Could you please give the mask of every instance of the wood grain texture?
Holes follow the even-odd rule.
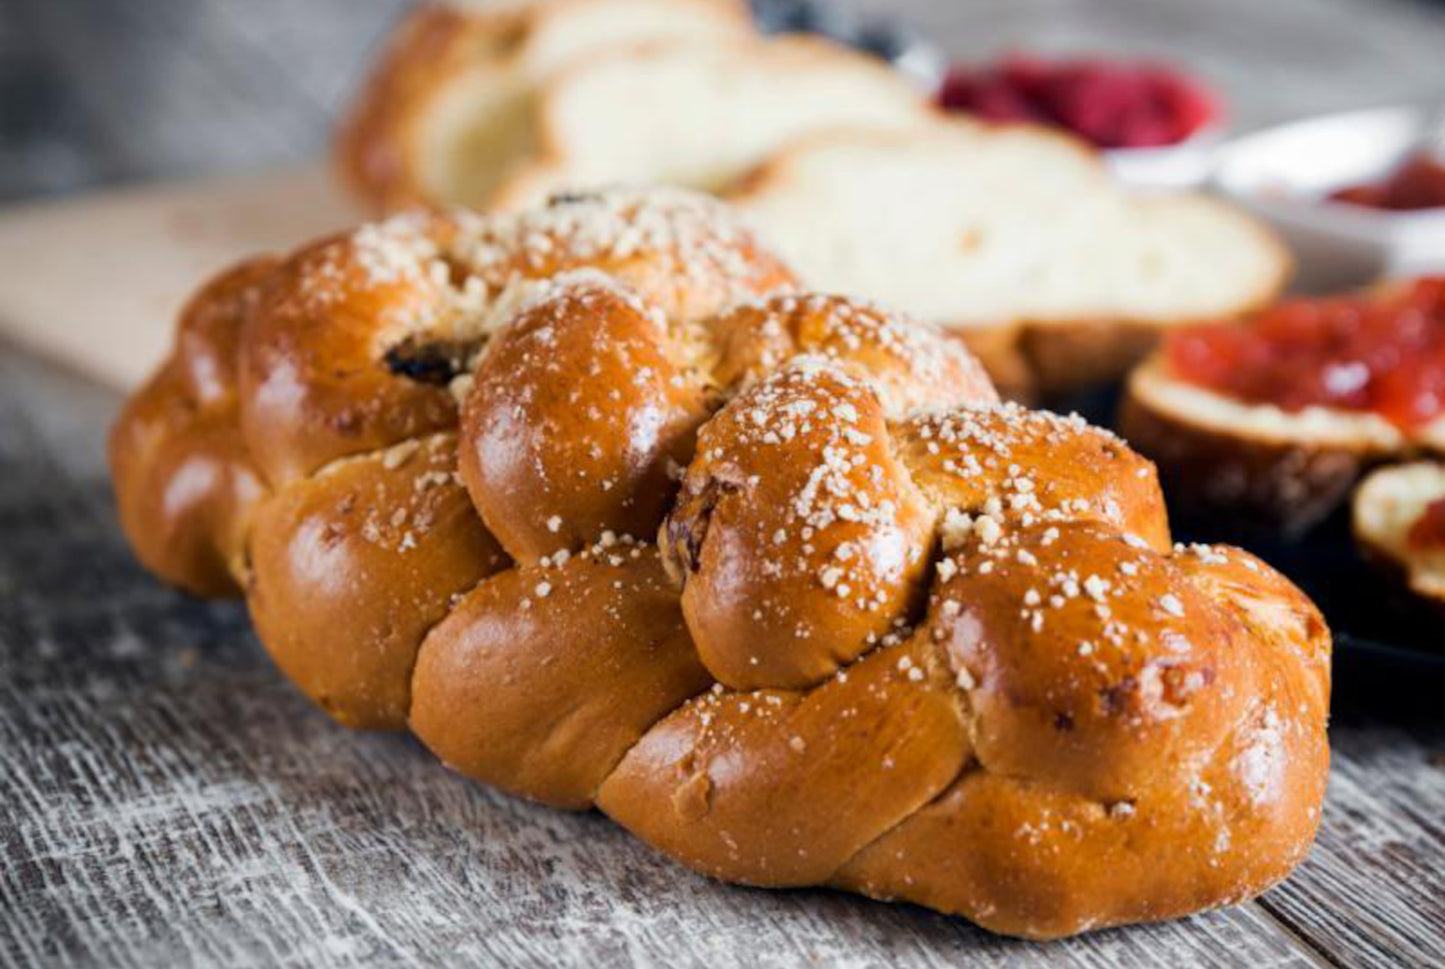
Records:
[[[246,176],[225,176],[90,193],[66,199],[8,207],[0,213],[0,329],[29,346],[120,389],[137,387],[164,357],[172,342],[175,312],[200,282],[227,266],[263,253],[285,254],[303,242],[352,226],[362,218],[321,164]]]
[[[1445,733],[1437,698],[1432,727],[1419,736],[1378,721],[1369,726],[1337,726],[1332,735],[1334,761],[1320,845],[1298,877],[1286,883],[1269,896],[1264,904],[1286,925],[1329,955],[1349,955],[1337,963],[1350,966],[1445,965],[1445,871],[1441,867],[1445,844]],[[1390,709],[1387,692],[1374,696],[1376,717]],[[1431,688],[1435,697],[1443,696],[1439,682]],[[1398,692],[1409,693],[1405,684],[1396,684]]]

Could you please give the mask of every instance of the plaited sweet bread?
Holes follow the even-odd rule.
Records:
[[[1328,632],[1310,602],[1268,567],[1233,548],[1173,547],[1153,467],[1111,435],[1073,419],[1002,404],[972,356],[937,330],[848,298],[795,292],[790,274],[715,202],[675,192],[568,196],[520,216],[403,216],[230,272],[205,288],[182,317],[175,354],[124,410],[111,441],[122,523],[143,561],[166,580],[208,595],[244,590],[261,640],[297,686],[346,725],[410,729],[452,768],[525,797],[567,809],[598,808],[692,869],[757,886],[830,885],[962,914],[995,931],[1040,938],[1194,911],[1252,896],[1285,876],[1309,848],[1327,774]]]

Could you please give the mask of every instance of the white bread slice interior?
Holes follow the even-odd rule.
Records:
[[[749,38],[754,33],[745,0],[456,0],[419,5],[396,31],[340,134],[339,149],[342,171],[357,192],[381,208],[417,203],[478,205],[487,202],[501,179],[537,147],[535,103],[538,87],[564,67],[596,53],[636,43]]]
[[[1236,315],[1275,296],[1288,270],[1288,258],[1279,243],[1256,222],[1223,204],[1191,195],[1129,196],[1111,179],[1094,151],[1067,137],[1032,126],[992,126],[958,120],[904,133],[837,132],[797,143],[762,168],[735,197],[754,225],[812,287],[864,295],[958,329],[1021,323],[1034,327],[1082,322],[1141,323],[1152,326]]]
[[[701,43],[644,44],[584,59],[557,75],[539,91],[536,107],[541,143],[538,157],[511,176],[493,200],[494,207],[515,208],[536,204],[552,191],[617,183],[661,183],[717,192],[728,188],[790,141],[837,127],[894,132],[935,124],[938,116],[920,89],[880,61],[819,38],[798,35],[773,38],[723,39]]]
[[[1412,547],[1408,539],[1411,530],[1432,503],[1445,498],[1445,465],[1434,462],[1417,462],[1380,469],[1368,476],[1355,494],[1353,505],[1353,527],[1358,542],[1381,559],[1399,569],[1412,592],[1445,604],[1445,548],[1423,549]]]

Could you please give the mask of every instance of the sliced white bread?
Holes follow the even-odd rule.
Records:
[[[1417,462],[1380,469],[1368,476],[1357,491],[1353,503],[1353,527],[1356,540],[1364,552],[1400,580],[1411,593],[1441,607],[1445,607],[1445,548],[1420,549],[1411,545],[1408,534],[1432,503],[1445,499],[1445,465],[1433,462]]]
[[[751,222],[812,287],[864,295],[938,322],[960,333],[976,347],[1001,383],[1014,384],[1020,373],[1033,372],[1044,391],[1067,390],[1119,376],[1149,349],[1161,329],[1178,324],[1237,315],[1272,300],[1288,274],[1289,260],[1280,243],[1259,223],[1222,203],[1191,195],[1129,196],[1112,180],[1095,152],[1071,138],[1031,126],[990,126],[962,121],[938,121],[922,129],[899,132],[838,131],[799,141],[769,161],[732,195]]]
[[[1272,405],[1247,403],[1187,382],[1172,374],[1163,354],[1156,354],[1137,367],[1128,380],[1119,420],[1120,431],[1134,447],[1156,462],[1172,508],[1183,518],[1209,522],[1213,530],[1261,531],[1285,535],[1300,534],[1338,508],[1365,471],[1380,463],[1401,459],[1419,450],[1445,452],[1445,420],[1438,420],[1409,434],[1376,414],[1315,406],[1291,412]]]
[[[343,178],[358,196],[380,210],[415,204],[476,204],[486,202],[512,167],[527,160],[538,142],[533,108],[539,86],[562,68],[592,54],[638,42],[752,37],[753,31],[745,0],[494,0],[490,2],[423,3],[399,24],[338,135],[337,156]]]
[[[513,171],[490,201],[494,208],[520,208],[537,204],[553,191],[618,183],[660,183],[716,192],[726,190],[789,143],[814,133],[841,128],[883,131],[915,129],[937,123],[938,114],[918,87],[882,62],[820,38],[792,34],[781,37],[639,44],[580,59],[540,88],[535,106],[539,141],[531,158]]]

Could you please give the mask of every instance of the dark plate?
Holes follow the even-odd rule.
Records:
[[[1432,677],[1445,675],[1445,623],[1404,594],[1361,558],[1351,534],[1348,508],[1341,510],[1301,538],[1292,541],[1209,532],[1208,528],[1178,528],[1175,535],[1180,541],[1229,542],[1244,547],[1287,575],[1317,603],[1332,629],[1337,657],[1381,668],[1405,669]],[[1095,424],[1112,427],[1118,404],[1118,387],[1055,401],[1056,410],[1076,410]]]

